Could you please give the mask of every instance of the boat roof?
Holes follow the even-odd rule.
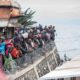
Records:
[[[39,80],[43,80],[54,79],[64,78],[75,77],[80,77],[80,55],[77,56],[70,61],[68,61],[62,65],[58,67],[53,71],[52,71],[49,73],[41,77]]]
[[[19,8],[17,9],[21,8],[20,4],[15,0],[0,0],[0,8],[5,8],[9,7],[12,8],[10,7]]]

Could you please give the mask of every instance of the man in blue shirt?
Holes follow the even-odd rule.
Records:
[[[5,54],[5,49],[6,43],[2,41],[2,38],[0,36],[0,54],[6,55]]]

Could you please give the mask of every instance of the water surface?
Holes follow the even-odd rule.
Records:
[[[79,25],[75,26],[77,25],[65,25],[67,26],[64,25],[60,26],[62,25],[58,25],[57,27],[56,25],[56,40],[55,40],[57,48],[59,52],[61,58],[64,58],[64,54],[65,54],[69,57],[72,58],[77,55],[80,55],[80,26]]]

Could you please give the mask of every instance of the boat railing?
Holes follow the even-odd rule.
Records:
[[[33,51],[29,53],[24,54],[22,57],[15,59],[16,67],[16,68],[12,70],[10,70],[14,72],[14,71],[23,69],[27,67],[31,64],[32,64],[36,61],[40,59],[41,57],[47,55],[45,54],[49,54],[50,51],[53,50],[53,49],[55,45],[54,41],[49,41],[51,42],[46,43],[46,45],[40,48],[38,48]]]

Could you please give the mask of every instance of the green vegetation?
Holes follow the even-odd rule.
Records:
[[[32,25],[38,22],[32,20],[33,16],[35,13],[36,12],[29,9],[31,8],[28,8],[18,20],[18,24],[19,22],[23,27],[25,30],[25,26],[26,27],[30,25]]]

